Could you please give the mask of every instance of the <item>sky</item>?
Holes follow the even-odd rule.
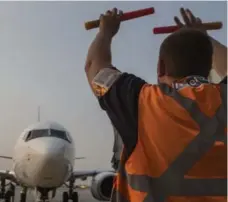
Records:
[[[87,82],[84,70],[84,64],[88,49],[98,30],[85,31],[84,26],[85,21],[97,19],[106,10],[116,7],[125,12],[150,7],[155,7],[155,14],[134,20],[122,23],[119,32],[112,42],[113,63],[118,69],[135,74],[152,83],[156,83],[156,69],[159,46],[167,35],[153,35],[152,30],[154,26],[166,26],[174,24],[173,16],[178,15],[180,6],[189,8],[204,21],[222,21],[224,26],[221,30],[208,32],[209,34],[224,44],[226,44],[227,17],[226,2],[185,2],[0,2],[0,90],[1,94],[0,111],[0,155],[13,155],[15,143],[21,132],[29,125],[37,121],[37,107],[41,106],[41,121],[55,121],[61,124],[69,130],[75,142],[76,148],[76,156],[86,156],[85,160],[78,160],[75,164],[75,169],[106,169],[111,167],[110,161],[112,156],[113,138],[112,126],[105,112],[101,110],[96,99],[91,92]],[[12,162],[8,160],[0,160],[0,169],[11,169]]]

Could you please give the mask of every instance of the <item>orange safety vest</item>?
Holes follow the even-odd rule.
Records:
[[[227,112],[227,92],[226,84],[203,84],[195,88],[188,86],[178,90],[165,84],[153,85],[146,84],[142,89],[139,96],[138,111],[138,142],[133,152],[128,157],[123,149],[117,178],[114,184],[111,202],[213,202],[223,202],[227,201],[227,150],[226,142]]]

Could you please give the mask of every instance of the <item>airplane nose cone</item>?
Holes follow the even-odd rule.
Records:
[[[35,143],[35,140],[34,143],[30,145],[30,148],[36,153],[42,157],[42,156],[47,159],[52,158],[64,156],[65,148],[64,141],[60,139],[55,139],[53,138],[51,139],[47,137],[48,138],[45,138],[37,139]]]
[[[65,153],[65,149],[64,140],[51,138],[53,139],[45,138],[40,138],[40,140],[36,139],[39,141],[33,142],[37,144],[34,144],[30,145],[31,150],[33,151],[31,155],[31,161],[35,163],[30,167],[32,171],[33,175],[33,179],[34,183],[38,186],[45,187],[52,187],[61,185],[68,172],[69,168],[69,164],[68,160],[64,158]]]

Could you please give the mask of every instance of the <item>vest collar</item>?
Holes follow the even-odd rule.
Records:
[[[192,75],[178,80],[176,80],[172,83],[172,87],[178,89],[188,86],[193,87],[197,87],[201,85],[202,84],[208,84],[210,83],[208,79],[204,77],[195,75]]]

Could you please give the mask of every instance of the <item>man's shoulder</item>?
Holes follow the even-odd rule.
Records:
[[[97,74],[94,78],[92,82],[92,86],[97,96],[101,98],[102,97],[109,94],[110,91],[121,92],[123,93],[121,94],[127,94],[136,92],[137,95],[137,93],[146,82],[142,79],[132,74],[126,72],[122,72],[118,70],[115,68],[105,68],[98,72]]]
[[[105,68],[101,70],[96,74],[96,75],[92,81],[92,86],[97,96],[101,97],[102,96],[106,94],[110,89],[115,82],[121,77],[122,74],[123,73],[114,68]]]
[[[156,84],[152,84],[146,83],[142,86],[141,91],[141,93],[156,93],[156,94],[160,92],[161,90],[160,85]]]

